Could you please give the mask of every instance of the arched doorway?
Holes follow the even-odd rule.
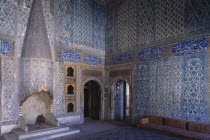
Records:
[[[129,93],[129,87],[128,83],[124,82],[126,81],[120,80],[116,82],[113,85],[113,103],[114,101],[113,106],[114,110],[113,111],[113,119],[116,120],[129,120],[130,112],[129,108],[130,108],[129,98],[130,94]]]
[[[88,82],[84,85],[84,118],[88,118],[96,120],[99,120],[100,116],[101,100],[101,88],[97,81],[92,80]]]

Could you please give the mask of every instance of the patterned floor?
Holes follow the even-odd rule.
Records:
[[[87,138],[83,138],[86,140],[182,140],[179,138],[177,138],[161,134],[145,130],[141,129],[139,129],[131,127],[125,127],[113,131],[104,133],[99,135]]]

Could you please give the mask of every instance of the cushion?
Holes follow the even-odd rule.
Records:
[[[188,125],[188,130],[195,132],[207,133],[210,134],[210,124],[207,124],[195,122],[190,122],[189,120]]]
[[[145,118],[149,118],[149,123],[151,123],[159,125],[163,125],[163,117],[150,115],[146,115]]]
[[[185,129],[186,129],[186,127],[187,121],[179,119],[168,118],[164,118],[164,121],[165,125],[176,128]]]
[[[144,119],[140,119],[140,124],[145,124],[149,123],[149,118],[142,118]]]
[[[210,135],[206,133],[195,132],[187,130],[179,129],[181,128],[176,128],[165,125],[159,125],[148,123],[146,124],[139,124],[138,123],[137,128],[143,128],[151,130],[157,130],[162,132],[166,132],[167,133],[181,136],[186,137],[188,138],[186,139],[193,138],[191,139],[196,139],[209,140],[210,139]]]

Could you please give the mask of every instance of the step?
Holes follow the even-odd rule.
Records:
[[[32,137],[28,139],[23,139],[26,140],[48,140],[54,138],[63,137],[61,136],[66,136],[78,133],[81,131],[79,130],[69,130],[61,133],[57,133],[49,135],[37,137]]]
[[[3,140],[18,140],[17,135],[13,133],[9,133],[7,134],[3,134],[2,138],[3,136]],[[1,140],[1,137],[0,139]]]
[[[56,128],[43,129],[34,131],[28,132],[25,133],[25,132],[19,129],[13,131],[18,137],[18,139],[25,139],[33,137],[43,136],[48,135],[60,133],[64,132],[69,131],[69,127],[54,127]]]

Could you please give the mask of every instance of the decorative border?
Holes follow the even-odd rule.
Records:
[[[210,37],[205,37],[207,38],[200,38],[194,39],[187,41],[173,43],[155,47],[150,48],[132,52],[131,53],[114,55],[115,56],[106,56],[106,66],[126,65],[140,61],[144,61],[149,60],[160,58],[166,58],[174,56],[188,55],[207,51],[210,44]],[[127,54],[131,55],[132,58],[130,62],[126,61],[123,61],[124,59],[127,60],[128,56]],[[125,57],[126,58],[121,58],[121,57]]]
[[[131,62],[132,58],[133,57],[129,54],[121,54],[119,55],[118,55],[113,58],[114,64],[122,64]]]
[[[153,59],[160,58],[163,53],[163,49],[160,47],[152,47],[154,48],[145,49],[139,52],[138,57],[140,61],[142,60],[145,61],[143,60],[148,60]]]
[[[93,55],[85,55],[84,58],[84,63],[87,64],[97,66],[101,66],[102,65],[102,61],[101,58],[98,57]]]
[[[84,64],[92,66],[96,66],[96,67],[100,66],[104,66],[104,62],[105,56],[103,55],[93,54],[95,53],[90,54],[86,52],[84,52],[81,50],[70,50],[63,47],[58,47],[56,50],[56,61],[62,61],[70,63],[77,63]],[[75,56],[71,56],[71,54],[73,55]]]
[[[58,56],[61,60],[65,61],[74,62],[80,62],[81,57],[80,56],[77,52],[70,51],[66,50],[60,50],[58,54]]]
[[[7,55],[14,55],[14,51],[15,41],[12,40],[8,38],[1,38],[1,35],[0,37],[0,54]]]
[[[208,47],[209,43],[210,44],[208,40],[205,38],[198,38],[200,39],[191,40],[178,43],[175,44],[171,50],[173,54],[177,56],[190,54],[197,53],[205,51]]]

